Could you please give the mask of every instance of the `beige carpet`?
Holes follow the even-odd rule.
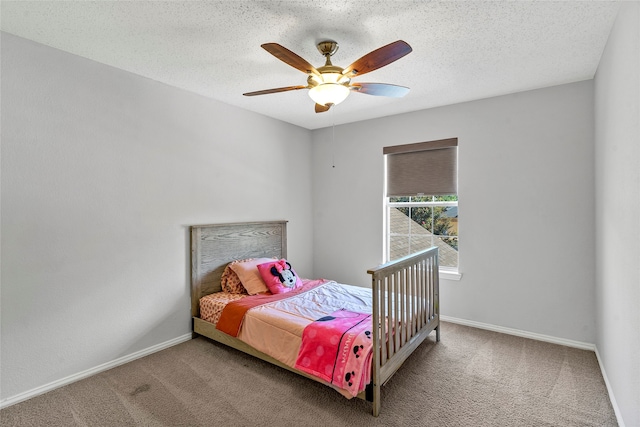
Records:
[[[616,426],[616,421],[594,353],[448,323],[443,323],[441,343],[435,343],[434,334],[419,348],[383,389],[383,398],[380,418],[371,417],[371,404],[357,399],[348,400],[329,388],[203,338],[193,340],[4,409],[0,413],[0,423],[3,427],[18,426],[339,426]]]

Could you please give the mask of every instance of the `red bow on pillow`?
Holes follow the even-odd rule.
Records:
[[[278,272],[282,272],[282,271],[287,269],[287,263],[285,259],[282,259],[275,262],[274,265],[276,268]]]

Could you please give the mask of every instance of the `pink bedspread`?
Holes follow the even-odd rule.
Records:
[[[344,310],[338,310],[309,324],[303,331],[302,342],[295,367],[300,370],[315,376],[348,391],[354,397],[364,389],[371,379],[372,343],[372,337],[371,333],[372,325],[371,315]]]
[[[313,289],[318,286],[327,282],[327,280],[321,279],[316,280],[305,280],[302,286],[290,292],[281,294],[261,294],[249,296],[241,299],[229,302],[224,308],[216,325],[217,329],[234,337],[237,337],[246,313],[249,309],[277,301],[293,297]]]

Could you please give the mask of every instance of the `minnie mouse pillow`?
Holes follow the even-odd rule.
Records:
[[[286,293],[302,286],[302,282],[293,269],[290,263],[286,259],[282,259],[266,263],[260,264],[257,267],[261,276],[272,294]]]

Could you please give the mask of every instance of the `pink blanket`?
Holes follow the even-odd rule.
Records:
[[[234,337],[238,336],[245,314],[249,309],[266,304],[295,296],[308,291],[328,281],[323,279],[315,280],[309,280],[305,279],[302,286],[288,293],[276,294],[259,294],[250,296],[230,302],[225,306],[216,325],[217,329],[225,333]]]
[[[301,346],[296,362],[295,367],[300,370],[320,378],[340,388],[347,390],[353,397],[364,389],[371,379],[372,341],[371,331],[372,327],[371,315],[343,310],[339,310],[328,316],[318,319],[304,328]]]

